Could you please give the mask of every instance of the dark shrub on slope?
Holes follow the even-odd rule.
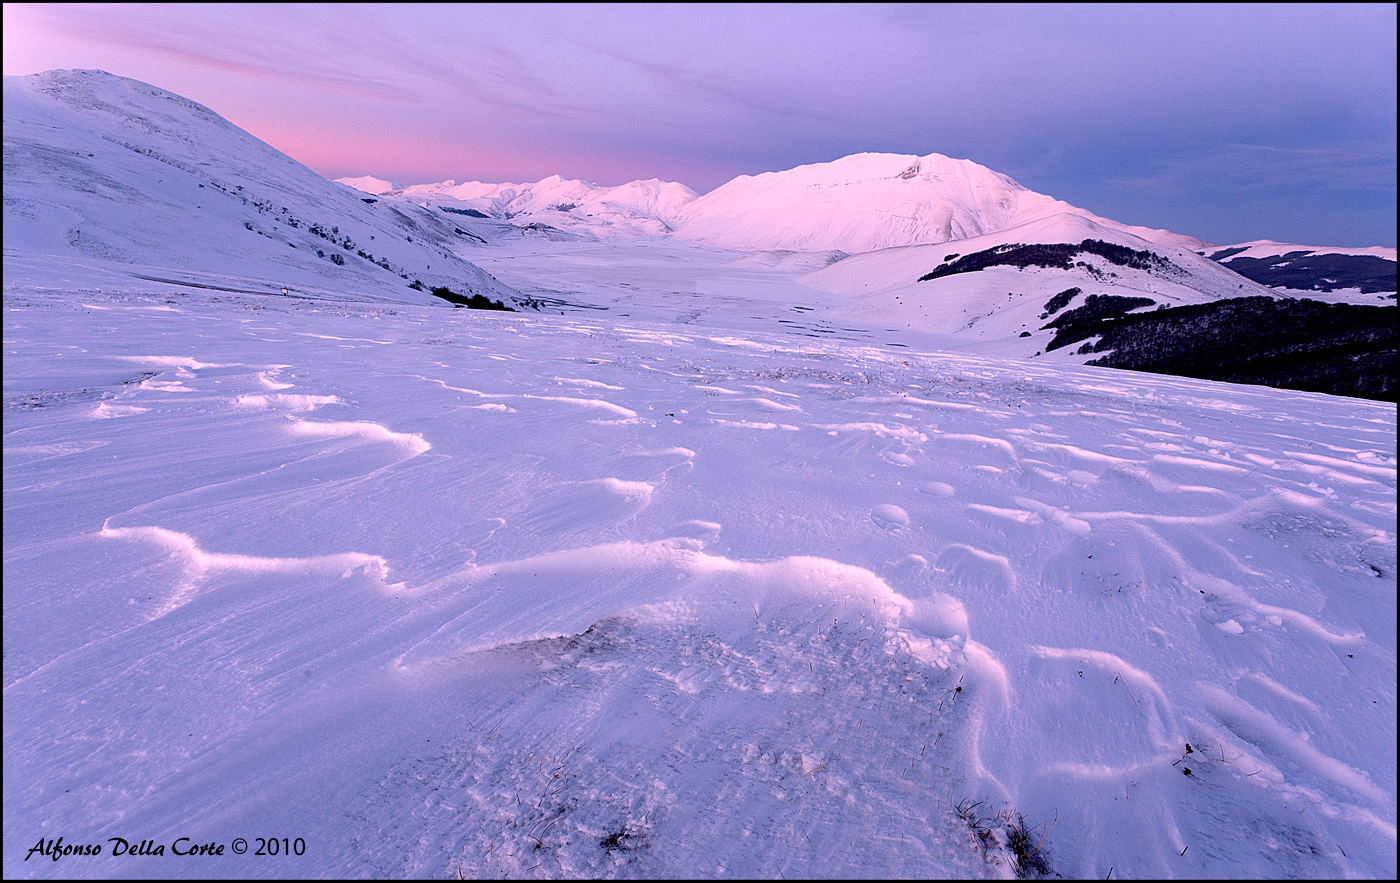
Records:
[[[1069,270],[1077,256],[1086,253],[1097,255],[1116,265],[1161,273],[1180,274],[1184,272],[1174,264],[1151,251],[1137,250],[1100,240],[1087,239],[1077,244],[1064,243],[1050,244],[1006,244],[963,256],[950,262],[946,258],[944,263],[918,279],[924,281],[961,273],[978,271],[993,266],[1015,266],[1020,268],[1036,266]]]
[[[1064,313],[1042,328],[1059,328],[1080,325],[1102,319],[1121,316],[1134,309],[1153,305],[1155,301],[1147,297],[1090,294],[1082,306]],[[1057,334],[1056,338],[1047,349],[1055,349],[1062,345]]]
[[[1260,296],[1233,299],[1095,320],[1060,329],[1054,345],[1061,346],[1099,334],[1099,341],[1085,346],[1080,352],[1112,352],[1087,364],[1191,377],[1386,400],[1395,398],[1396,352],[1396,307],[1342,305]]]
[[[459,214],[488,220],[489,216],[475,209],[461,209],[448,206],[439,206],[440,209],[445,212]]]
[[[455,293],[445,287],[436,287],[431,290],[432,294],[451,303],[455,306],[476,309],[506,311],[514,311],[514,309],[498,301],[493,301],[480,294],[472,294],[469,298]]]
[[[1210,256],[1235,272],[1261,284],[1273,287],[1329,292],[1349,288],[1359,288],[1362,293],[1396,292],[1397,288],[1397,262],[1371,255],[1314,254],[1309,251],[1300,251],[1264,258],[1230,257],[1231,249]]]
[[[1045,305],[1046,312],[1041,315],[1042,319],[1054,314],[1067,307],[1074,297],[1083,292],[1079,287],[1072,287],[1053,296]]]

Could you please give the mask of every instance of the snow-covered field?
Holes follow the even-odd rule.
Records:
[[[613,261],[575,245],[530,243],[470,258],[528,295],[551,289],[565,302],[553,315],[283,297],[71,276],[59,287],[7,281],[4,297],[4,872],[7,877],[172,876],[1005,876],[1035,868],[1068,877],[1393,877],[1396,871],[1396,410],[1393,404],[956,352],[913,332],[803,318],[822,295],[763,265],[688,264],[683,245],[623,246]],[[65,845],[102,844],[101,855],[48,858],[31,848],[61,836]],[[162,856],[114,856],[112,838],[163,846]],[[222,845],[223,856],[174,857],[177,839]],[[256,857],[258,838],[276,838],[281,855]]]

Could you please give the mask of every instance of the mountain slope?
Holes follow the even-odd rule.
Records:
[[[1255,282],[1190,249],[1152,243],[1074,215],[1060,215],[983,237],[941,245],[891,249],[854,256],[803,276],[801,282],[825,292],[851,295],[852,302],[833,311],[836,316],[961,337],[981,352],[1382,399],[1392,399],[1396,357],[1394,309],[1351,303],[1325,304]]]
[[[955,242],[888,249],[857,255],[800,277],[801,283],[825,292],[849,296],[852,300],[834,313],[845,318],[887,322],[893,326],[940,334],[957,334],[979,342],[999,344],[1002,355],[1029,357],[1047,349],[1056,331],[1043,329],[1049,314],[1081,305],[1091,297],[1132,297],[1146,300],[1138,309],[1204,303],[1237,296],[1279,295],[1197,254],[1191,247],[1156,244],[1120,228],[1080,214],[1063,213],[1045,216],[1010,229]],[[954,272],[922,279],[942,266],[951,271],[972,256],[1020,245],[1074,245],[1087,241],[1103,242],[1158,259],[1143,267],[1117,264],[1096,254],[1079,252],[1069,267],[997,263],[976,271]],[[1054,312],[1049,309],[1051,300],[1072,290]]]
[[[361,297],[423,303],[434,298],[408,287],[411,281],[494,298],[508,298],[515,292],[451,252],[452,240],[462,236],[444,216],[412,207],[383,204],[321,177],[195,102],[143,83],[98,71],[54,71],[4,80],[4,240],[6,281],[77,273],[108,286],[148,285],[152,278],[201,287]]]

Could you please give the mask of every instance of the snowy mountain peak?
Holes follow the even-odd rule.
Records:
[[[205,106],[184,97],[145,83],[99,70],[51,70],[22,78],[29,88],[78,111],[103,111],[113,115],[115,121],[129,128],[149,131],[162,129],[161,123],[186,125],[191,114],[207,123],[226,129],[236,129],[233,125]]]
[[[1015,190],[1026,189],[1010,178],[969,160],[952,158],[936,153],[920,156],[883,153],[858,153],[829,162],[802,165],[786,171],[770,172],[754,176],[742,176],[735,181],[775,177],[816,187],[846,185],[885,180],[909,181],[943,179],[971,181],[994,181],[997,185]]]
[[[894,247],[940,243],[997,233],[1045,216],[1071,213],[1158,244],[1186,247],[1201,245],[1199,239],[1121,224],[1029,190],[1009,177],[973,162],[933,153],[923,156],[863,152],[823,164],[804,165],[790,170],[737,178],[688,205],[675,225],[680,237],[735,248],[865,252]]]

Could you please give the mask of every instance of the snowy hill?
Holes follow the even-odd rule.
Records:
[[[1396,351],[1394,311],[1371,304],[1321,303],[1258,284],[1189,249],[1153,243],[1075,215],[1059,215],[994,234],[937,246],[918,246],[857,255],[799,277],[804,284],[851,299],[830,312],[833,316],[958,336],[983,353],[1133,369],[1376,398],[1393,398]]]
[[[740,177],[695,200],[683,210],[676,223],[678,236],[730,248],[865,252],[894,247],[949,242],[1000,232],[1038,219],[1065,214],[1078,216],[1157,244],[1197,248],[1205,246],[1200,240],[1164,231],[1119,224],[1029,190],[1008,177],[973,162],[932,154],[923,157],[868,153],[779,172]]]
[[[943,244],[891,248],[853,256],[800,277],[802,284],[851,298],[836,314],[936,333],[958,334],[986,342],[1004,342],[1003,354],[1027,357],[1042,350],[1055,332],[1042,330],[1048,300],[1070,288],[1080,289],[1058,309],[1080,305],[1093,295],[1130,296],[1148,300],[1136,310],[1208,302],[1225,298],[1275,293],[1266,287],[1250,281],[1197,254],[1191,247],[1160,244],[1075,212],[1045,216],[1009,229]],[[1076,243],[1093,239],[1160,256],[1165,263],[1148,269],[1118,265],[1095,255],[1083,255],[1069,268],[1001,265],[924,280],[920,278],[953,259],[1011,245]]]
[[[1396,249],[1378,246],[1362,248],[1322,247],[1258,240],[1229,246],[1215,246],[1200,252],[1234,271],[1277,290],[1329,302],[1368,304],[1395,302],[1397,289]]]
[[[377,203],[348,188],[328,181],[196,103],[155,87],[99,71],[53,71],[4,79],[4,238],[6,282],[45,278],[77,270],[109,287],[148,287],[151,279],[208,288],[213,274],[236,289],[321,296],[327,293],[398,302],[428,302],[432,296],[407,288],[411,280],[495,299],[510,298],[513,292],[452,252],[453,240],[463,237],[441,213]]]

